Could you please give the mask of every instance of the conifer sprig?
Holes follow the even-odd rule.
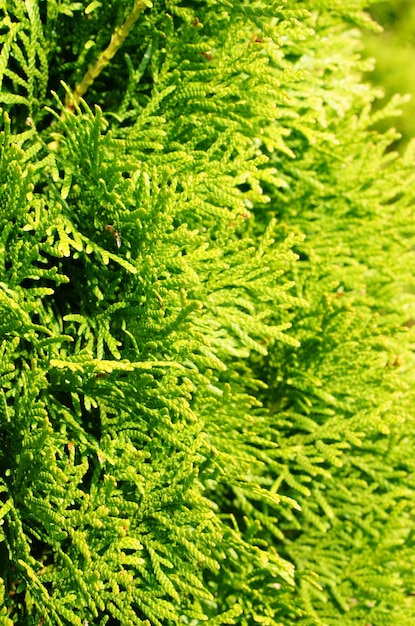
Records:
[[[111,37],[110,43],[107,47],[99,56],[95,64],[88,69],[80,83],[76,87],[72,95],[74,102],[78,102],[85,94],[88,89],[103,70],[107,66],[118,51],[122,46],[125,40],[128,36],[135,23],[146,8],[152,8],[152,3],[148,0],[135,0],[134,5],[121,27],[116,27]],[[67,97],[66,104],[66,108],[71,108],[74,106]]]

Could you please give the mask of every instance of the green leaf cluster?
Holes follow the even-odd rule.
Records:
[[[365,0],[182,1],[178,0],[86,2],[17,0],[1,2],[0,280],[0,626],[129,625],[372,625],[415,624],[414,473],[414,190],[414,145],[401,157],[390,151],[397,133],[374,131],[376,121],[397,111],[399,99],[373,112],[378,91],[365,83],[360,28],[377,27],[367,14]]]

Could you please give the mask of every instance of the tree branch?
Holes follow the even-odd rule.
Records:
[[[147,0],[135,0],[134,6],[124,23],[121,27],[115,28],[108,46],[100,55],[94,66],[90,66],[80,83],[76,87],[72,95],[72,101],[68,96],[66,99],[66,110],[72,110],[75,102],[77,104],[89,88],[115,55],[128,36],[134,24],[145,9],[153,5]]]

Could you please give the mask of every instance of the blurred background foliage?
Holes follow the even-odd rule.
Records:
[[[399,146],[401,148],[407,144],[410,138],[415,137],[415,0],[383,0],[372,7],[370,12],[377,22],[383,26],[383,33],[367,33],[365,37],[366,55],[376,60],[376,69],[367,76],[374,84],[384,87],[385,97],[378,104],[383,105],[395,94],[408,94],[412,97],[402,109],[402,117],[395,119],[393,124],[402,136]],[[381,130],[385,130],[391,124],[390,119],[382,123]]]

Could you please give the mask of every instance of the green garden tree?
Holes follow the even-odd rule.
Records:
[[[397,132],[373,130],[379,121],[396,113],[402,101],[395,97],[384,109],[373,108],[379,92],[363,79],[371,64],[362,57],[361,29],[378,29],[365,12],[366,0],[153,0],[1,0],[0,5],[0,527],[0,626],[218,626],[232,624],[243,626],[410,626],[415,624],[415,358],[415,297],[414,142],[401,157],[391,151]]]

